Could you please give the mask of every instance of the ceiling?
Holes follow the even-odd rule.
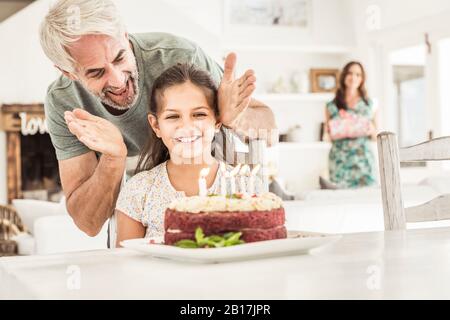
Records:
[[[35,0],[0,0],[0,24],[6,19],[22,9],[27,6]]]

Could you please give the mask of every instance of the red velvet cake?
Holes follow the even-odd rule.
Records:
[[[196,231],[207,237],[211,236],[219,242],[221,236],[228,237],[234,236],[241,241],[232,244],[237,244],[286,238],[287,234],[285,226],[285,214],[281,199],[272,193],[267,193],[259,196],[247,197],[234,196],[229,198],[219,196],[201,197],[189,197],[175,200],[165,212],[164,229],[165,229],[164,242],[169,245],[176,245],[181,241],[196,241]]]

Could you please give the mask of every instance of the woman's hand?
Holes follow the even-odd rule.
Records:
[[[66,122],[71,133],[75,135],[78,139],[90,149],[97,152],[114,159],[122,159],[127,157],[127,149],[120,131],[117,127],[110,122],[102,118],[92,115],[86,111],[81,109],[76,109],[72,112],[67,111],[64,115]]]

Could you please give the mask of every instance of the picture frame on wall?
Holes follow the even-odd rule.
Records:
[[[223,30],[225,42],[230,43],[248,46],[262,45],[267,47],[268,43],[272,45],[278,45],[283,44],[284,39],[289,39],[295,37],[311,35],[313,27],[313,5],[312,0],[223,0],[222,4],[223,6]]]
[[[311,18],[312,0],[225,0],[226,23],[230,25],[245,27],[278,27],[304,29],[308,29],[311,24]]]
[[[311,91],[313,93],[326,93],[335,92],[338,86],[339,82],[339,69],[311,69],[310,73]]]

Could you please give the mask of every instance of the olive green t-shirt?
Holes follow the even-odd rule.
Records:
[[[58,160],[66,160],[92,151],[81,142],[70,132],[64,119],[64,112],[79,108],[84,109],[90,113],[112,122],[121,132],[128,150],[128,157],[136,157],[148,138],[149,126],[147,119],[151,91],[154,80],[166,69],[178,63],[191,63],[209,72],[218,87],[223,76],[223,70],[219,65],[203,52],[199,46],[186,39],[165,33],[144,33],[140,34],[129,35],[136,59],[139,76],[139,96],[136,102],[128,111],[121,115],[115,116],[109,113],[98,98],[85,89],[79,82],[73,81],[62,75],[49,86],[45,103],[45,112],[48,129]],[[223,144],[227,145],[227,153],[231,152],[228,148],[233,148],[231,133],[225,128],[216,136],[213,149],[217,158],[224,159],[224,149],[220,148]]]

